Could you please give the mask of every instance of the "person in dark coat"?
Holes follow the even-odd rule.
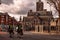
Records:
[[[12,25],[9,25],[8,31],[10,35],[10,37],[11,39],[13,34],[14,36],[14,29]]]
[[[20,25],[18,25],[17,33],[19,38],[21,38],[22,34],[23,36],[23,31],[21,23]]]

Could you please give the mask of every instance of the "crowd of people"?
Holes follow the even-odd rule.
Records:
[[[19,38],[23,38],[22,35],[23,37],[23,32],[22,25],[20,23],[18,26],[17,24],[16,30],[18,39]],[[10,26],[9,24],[8,31],[10,35],[10,36],[8,37],[13,38],[14,32],[14,28],[11,24]]]

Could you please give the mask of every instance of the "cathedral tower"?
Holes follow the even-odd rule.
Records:
[[[1,4],[1,0],[0,0],[0,4]]]
[[[36,3],[36,11],[43,11],[43,6],[44,8],[43,4],[44,3],[40,0]]]
[[[21,15],[19,20],[21,23],[22,20]]]

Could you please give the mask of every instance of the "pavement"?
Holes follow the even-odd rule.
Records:
[[[47,33],[43,33],[31,31],[25,31],[23,37],[23,39],[17,38],[17,35],[16,31],[13,38],[10,38],[8,32],[0,32],[0,40],[60,40],[60,35],[56,35],[53,33],[51,34]],[[53,34],[54,34],[54,35],[53,36]]]
[[[25,31],[24,34],[34,34],[45,35],[60,35],[60,33],[52,32],[51,33],[45,32],[41,32],[29,31]]]
[[[34,32],[26,32],[23,34],[25,34],[23,39],[26,40],[60,40],[60,33],[59,35],[54,33],[49,34],[51,33],[46,33]]]
[[[0,35],[7,34],[9,33],[7,32],[0,32]]]
[[[14,38],[10,38],[9,35],[9,33],[7,32],[0,32],[0,40],[24,40],[20,38],[18,38],[18,37],[16,33],[15,31],[15,33],[13,37]]]

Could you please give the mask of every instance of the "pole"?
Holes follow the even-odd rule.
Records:
[[[50,15],[51,13],[51,3],[50,5]],[[50,33],[51,31],[51,25],[50,27]],[[51,19],[49,18],[50,19],[49,24],[51,21]]]
[[[49,17],[49,30],[51,33],[51,28],[50,23],[51,19]],[[47,2],[50,6],[50,14],[51,12],[51,3]]]

